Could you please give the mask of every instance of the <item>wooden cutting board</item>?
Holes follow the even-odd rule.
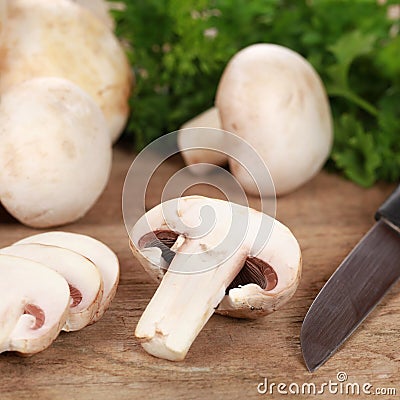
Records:
[[[49,349],[30,358],[23,358],[10,354],[0,355],[0,399],[119,399],[239,399],[264,397],[257,392],[257,385],[267,378],[269,382],[301,385],[307,382],[319,385],[330,380],[335,382],[338,371],[346,372],[348,378],[347,382],[370,383],[376,388],[396,388],[398,397],[400,389],[400,284],[395,287],[336,355],[314,374],[307,372],[302,358],[299,339],[301,323],[310,305],[320,289],[346,255],[372,225],[375,210],[393,189],[392,185],[379,184],[367,191],[335,175],[323,172],[299,190],[278,200],[277,217],[292,229],[299,241],[303,252],[303,277],[296,295],[282,310],[256,321],[245,321],[213,316],[195,341],[184,362],[174,363],[154,358],[145,353],[133,335],[138,319],[156,289],[155,285],[131,255],[121,213],[121,194],[125,176],[134,156],[133,152],[117,148],[114,152],[114,162],[112,174],[108,187],[94,208],[82,220],[61,229],[94,236],[108,244],[118,255],[121,265],[121,279],[116,297],[110,309],[99,322],[76,333],[62,333]],[[0,246],[6,246],[23,237],[38,232],[21,225],[0,210]],[[175,158],[162,167],[161,176],[147,199],[149,207],[158,204],[163,179],[182,167],[181,159]],[[199,194],[216,195],[209,189],[202,187]],[[274,395],[266,393],[265,397],[280,398],[275,386]],[[345,398],[340,395],[331,396],[327,391],[323,398]],[[300,398],[316,398],[306,394]]]

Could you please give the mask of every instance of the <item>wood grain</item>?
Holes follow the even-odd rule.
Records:
[[[112,175],[108,187],[94,208],[82,220],[61,229],[91,235],[103,241],[117,252],[121,265],[121,280],[115,300],[103,319],[96,324],[76,333],[62,333],[49,349],[31,358],[21,358],[12,354],[0,355],[0,399],[119,399],[238,399],[263,397],[257,393],[257,385],[266,377],[271,382],[297,383],[312,382],[319,384],[335,378],[338,371],[346,371],[350,382],[370,382],[376,387],[395,387],[400,395],[400,285],[396,286],[336,355],[314,374],[308,373],[302,359],[299,336],[302,321],[308,308],[319,290],[341,261],[373,223],[373,214],[394,186],[380,184],[369,190],[362,189],[335,175],[323,172],[299,190],[278,200],[278,218],[292,229],[301,244],[303,255],[303,277],[297,293],[284,309],[257,321],[243,321],[213,316],[194,343],[185,361],[174,363],[154,358],[145,353],[133,335],[136,324],[156,287],[131,255],[121,213],[121,194],[125,176],[134,156],[133,152],[121,149],[115,149]],[[3,210],[0,210],[0,246],[6,246],[23,237],[38,232],[20,225]],[[149,205],[157,205],[163,182],[167,176],[182,167],[181,160],[175,157],[161,169],[161,174],[148,198]],[[207,188],[200,187],[200,195],[209,193]],[[345,398],[327,394],[319,398]],[[282,396],[269,394],[264,397],[277,398]],[[316,398],[306,395],[301,398]]]

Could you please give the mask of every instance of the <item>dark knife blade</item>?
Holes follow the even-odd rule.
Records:
[[[341,345],[348,338],[379,302],[390,288],[400,277],[400,186],[380,208],[376,215],[377,223],[362,239],[346,258],[323,287],[311,306],[304,320],[301,331],[301,347],[307,368],[312,372],[324,363]]]

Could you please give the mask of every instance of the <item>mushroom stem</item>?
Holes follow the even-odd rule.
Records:
[[[212,251],[201,254],[195,254],[199,249],[199,243],[195,241],[185,246],[185,254],[177,253],[151,301],[148,305],[139,322],[135,334],[142,341],[142,345],[147,352],[155,356],[173,361],[179,361],[184,359],[192,343],[211,316],[225,295],[225,291],[242,267],[247,255],[244,251],[240,251],[216,267],[203,272],[191,273],[205,258],[215,257]]]

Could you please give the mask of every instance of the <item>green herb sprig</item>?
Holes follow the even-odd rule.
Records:
[[[164,133],[178,129],[181,124],[212,105],[220,76],[229,59],[241,48],[257,42],[270,42],[286,46],[298,52],[308,59],[321,76],[327,89],[334,118],[335,140],[328,166],[342,172],[346,177],[367,188],[378,180],[395,181],[400,179],[400,34],[400,21],[396,9],[396,1],[360,0],[196,0],[126,0],[126,10],[115,13],[118,34],[127,45],[129,57],[136,75],[136,87],[131,99],[132,116],[125,134],[134,140],[138,150]]]

